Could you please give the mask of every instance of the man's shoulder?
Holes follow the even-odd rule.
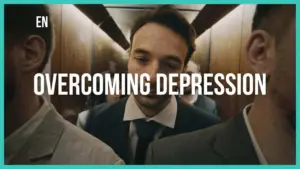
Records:
[[[220,122],[220,119],[210,113],[206,110],[204,109],[200,109],[182,102],[180,102],[178,111],[184,111],[181,113],[185,115],[183,116],[189,117],[189,118],[194,120],[195,121],[200,121],[208,124],[216,124]]]
[[[111,164],[122,163],[122,161],[114,152],[111,148],[99,140],[67,121],[52,107],[47,113],[24,147],[27,148],[22,149],[20,153],[16,158],[16,163],[27,163],[26,159],[24,159],[24,154],[31,153],[29,159],[35,163],[65,164]]]
[[[207,103],[213,106],[217,106],[216,105],[215,99],[214,101],[212,98],[206,96],[200,96],[203,97],[203,98],[206,102]]]
[[[69,163],[78,164],[113,164],[122,163],[122,161],[111,148],[100,140],[91,135],[83,130],[68,122],[62,119],[61,122],[64,126],[64,129],[56,148],[55,152],[53,156],[53,160],[61,158],[68,158]],[[71,157],[69,158],[65,156]]]
[[[117,102],[113,103],[107,103],[107,102],[97,105],[89,110],[92,112],[93,118],[95,118],[101,116],[113,115],[113,113],[123,111],[125,108],[126,103],[128,98],[126,97]]]
[[[111,105],[115,105],[114,104],[105,102],[106,103],[102,103],[91,108],[90,111],[91,113],[93,110],[94,116],[100,116],[105,114],[106,112],[107,114],[107,110],[113,106]]]
[[[216,134],[224,127],[224,123],[220,123],[222,124],[218,124],[211,127],[199,130],[188,133],[181,134],[160,139],[154,142],[153,146],[157,147],[158,146],[168,146],[166,145],[174,146],[170,144],[178,144],[178,146],[188,147],[191,146],[197,146],[204,145],[199,143],[207,143],[211,140],[215,138]],[[186,143],[186,145],[180,144],[182,143]],[[198,144],[193,144],[193,143],[197,143]],[[176,149],[179,150],[180,150],[180,148]]]
[[[94,135],[96,134],[94,133],[99,133],[100,131],[105,132],[107,132],[106,127],[109,126],[113,126],[123,120],[123,116],[127,99],[128,98],[124,98],[119,101],[114,103],[103,103],[94,107],[89,110],[89,114],[86,121],[85,128],[86,131]],[[105,127],[102,126],[107,126]]]
[[[217,105],[216,101],[209,97],[202,95],[198,95],[198,97],[196,101],[194,102],[194,106],[198,108],[197,109],[205,110],[206,111],[210,114],[212,114],[217,117],[218,117],[219,114],[218,109],[218,103]]]
[[[199,106],[203,106],[206,109],[211,110],[216,109],[217,105],[216,101],[211,98],[207,96],[202,95],[198,95],[198,99],[196,100],[195,104]]]
[[[197,131],[179,135],[161,139],[156,141],[151,144],[148,151],[147,162],[157,164],[257,164],[258,162],[256,155],[243,118],[243,115],[240,113],[225,122]]]
[[[208,128],[178,135],[164,138],[153,142],[149,147],[148,152],[147,163],[162,164],[208,164],[215,163],[213,164],[222,163],[221,160],[213,151],[212,145],[215,140],[218,133],[223,129],[225,124],[222,123]]]

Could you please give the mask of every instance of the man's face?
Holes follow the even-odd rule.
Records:
[[[148,23],[139,29],[135,34],[133,38],[132,47],[128,63],[128,72],[133,74],[135,73],[139,75],[145,73],[149,74],[150,78],[150,86],[151,90],[149,95],[145,96],[140,94],[135,96],[135,100],[140,104],[146,107],[153,108],[163,104],[167,101],[170,96],[168,95],[156,95],[156,84],[157,86],[156,75],[158,73],[162,73],[167,75],[171,73],[175,73],[178,74],[182,72],[184,67],[184,62],[186,58],[188,50],[187,46],[183,38],[179,35],[168,28],[159,24],[153,23]],[[162,84],[159,86],[163,86]]]
[[[116,102],[120,100],[120,95],[114,94],[116,95],[110,94],[106,96],[106,98],[107,102],[112,103]]]
[[[190,77],[192,76],[191,75],[195,73],[199,73],[199,69],[198,65],[191,61],[189,61],[185,70],[185,74],[186,72]],[[189,95],[187,94],[191,94],[191,90],[192,78],[191,78],[190,79],[190,84],[189,86],[184,88],[184,94]],[[185,83],[187,79],[185,79],[184,81]]]
[[[293,19],[287,27],[280,40],[278,40],[275,55],[276,55],[275,66],[273,73],[271,76],[270,82],[272,86],[272,92],[277,93],[281,106],[284,106],[290,112],[295,112],[296,105],[295,102],[295,85],[296,87],[295,80],[295,51],[296,53],[295,46],[295,38],[296,34],[295,27],[295,19]]]
[[[9,101],[14,98],[14,97],[20,88],[21,85],[29,84],[33,84],[33,77],[40,67],[44,59],[46,50],[46,45],[43,39],[39,36],[35,35],[31,35],[20,40],[15,40],[11,38],[8,34],[5,38],[5,101]],[[30,76],[30,79],[26,78]]]
[[[16,66],[17,59],[18,55],[22,54],[22,50],[18,49],[20,48],[19,45],[12,44],[12,43],[7,40],[5,40],[5,66],[4,64],[5,70],[5,90],[4,88],[5,94],[5,102],[10,101],[14,96],[16,91],[17,80],[19,67]]]
[[[279,24],[274,24],[274,29],[281,34],[271,35],[267,31],[259,30],[253,31],[251,37],[247,46],[247,56],[253,68],[256,73],[266,73],[269,77],[267,88],[267,94],[268,98],[276,105],[278,109],[282,110],[287,113],[286,117],[287,116],[294,118],[295,114],[295,46],[295,37],[296,33],[295,28],[295,16],[292,17],[294,8],[285,7],[278,15],[276,19],[280,21],[284,22],[285,28],[281,31],[277,31],[280,30],[280,26],[276,26]]]

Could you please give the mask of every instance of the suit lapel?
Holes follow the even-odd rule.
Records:
[[[125,122],[121,121],[122,122],[116,123],[116,124],[110,132],[112,132],[111,140],[111,144],[107,144],[112,146],[115,151],[122,159],[128,163],[129,161],[129,153],[130,155],[129,148],[129,122]]]
[[[239,164],[245,163],[248,164],[258,164],[259,162],[254,149],[244,121],[243,115],[241,112],[240,114],[233,118],[228,121],[224,126],[223,130],[216,134],[216,137],[213,144],[213,148],[216,154],[220,155],[224,160],[226,163]]]
[[[110,107],[107,111],[108,111],[107,116],[101,118],[104,120],[108,122],[107,129],[104,129],[104,136],[103,141],[107,143],[110,147],[112,147],[117,154],[127,163],[129,162],[129,132],[130,122],[126,121],[123,121],[125,106],[128,98],[124,98],[118,102],[114,105],[110,106]]]
[[[47,163],[48,160],[49,162],[49,157],[54,153],[56,146],[60,139],[64,129],[64,125],[60,120],[61,117],[53,110],[51,110],[51,111],[47,113],[40,125],[38,127],[33,134],[21,149],[16,156],[12,159],[10,163],[13,164],[30,164]]]

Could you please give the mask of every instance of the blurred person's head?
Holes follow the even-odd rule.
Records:
[[[145,96],[141,95],[135,95],[135,100],[139,105],[149,109],[162,109],[169,101],[170,95],[156,95],[156,77],[157,73],[162,73],[167,75],[171,73],[177,74],[182,73],[191,56],[194,51],[194,46],[195,33],[193,28],[184,17],[175,9],[169,6],[164,5],[153,11],[151,11],[138,19],[132,29],[130,38],[131,42],[130,54],[128,62],[128,73],[136,74],[140,75],[144,73],[149,73],[151,90],[149,95]]]
[[[106,95],[106,100],[108,103],[112,103],[116,102],[120,100],[122,95],[121,94],[122,88],[120,84],[119,88],[119,92],[118,94],[115,90],[115,93],[110,93],[112,92],[108,91],[108,95]],[[112,79],[113,81],[115,77],[112,77]],[[121,80],[118,81],[121,82]]]
[[[101,84],[103,88],[103,93],[100,95],[91,94],[88,100],[89,104],[89,107],[92,107],[102,103],[108,102],[109,103],[113,103],[118,101],[122,98],[126,96],[127,95],[122,95],[122,90],[126,88],[126,84],[124,84],[124,88],[121,83],[119,87],[120,94],[114,93],[114,94],[109,91],[108,92],[106,95],[105,90],[106,89],[105,82],[105,74],[109,74],[111,78],[111,79],[113,82],[115,77],[113,72],[106,71],[102,73],[103,79],[103,80],[104,81],[100,82],[98,80],[97,85],[100,85],[101,82],[102,84]],[[122,83],[121,76],[119,82]]]
[[[95,106],[106,102],[107,101],[105,91],[106,86],[105,85],[105,74],[109,74],[111,75],[112,73],[108,71],[103,71],[105,72],[101,72],[101,74],[103,78],[103,80],[101,81],[97,79],[95,83],[97,84],[94,86],[93,87],[97,88],[98,91],[101,85],[103,90],[102,94],[98,95],[93,93],[93,92],[89,95],[88,100],[88,107],[91,108]]]
[[[117,94],[108,94],[107,96],[106,94],[106,99],[108,103],[113,103],[119,101],[121,99],[121,95]]]
[[[196,73],[200,73],[200,66],[193,61],[191,59],[188,63],[184,72],[185,73],[191,76],[192,74]],[[184,88],[184,94],[187,95],[191,94],[192,90],[191,91],[192,78],[190,78],[190,84],[189,86]],[[184,82],[186,82],[187,79],[186,78]]]
[[[119,101],[122,97],[122,95],[120,94],[113,93],[115,94],[109,93],[110,94],[106,95],[106,101],[109,103],[113,103]]]
[[[11,100],[22,91],[27,90],[33,93],[33,78],[35,74],[42,72],[50,57],[52,49],[53,33],[51,21],[48,9],[46,5],[5,5],[4,10],[5,17],[4,21],[5,33],[5,101],[9,101]],[[36,16],[48,16],[48,28],[36,28]]]
[[[126,95],[122,95],[122,91],[124,90],[126,94],[126,78],[125,81],[122,81],[122,75],[120,75],[124,73],[118,73],[119,77],[118,75],[119,87],[118,85],[119,89],[119,93],[118,94],[115,90],[115,93],[111,93],[109,90],[108,93],[105,97],[106,101],[106,102],[113,103],[118,101],[127,95],[125,94]],[[111,74],[111,78],[114,82],[116,80],[114,79],[118,77],[113,73]]]
[[[253,69],[257,73],[267,73],[267,95],[266,97],[272,104],[278,110],[293,121],[295,121],[295,47],[295,38],[296,34],[295,25],[295,5],[258,5],[253,19],[252,32],[246,48],[246,55],[249,62]]]

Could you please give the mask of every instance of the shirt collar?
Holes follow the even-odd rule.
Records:
[[[152,121],[150,120],[156,121],[156,122],[168,127],[173,128],[175,127],[176,118],[177,114],[177,101],[175,97],[176,96],[171,96],[171,100],[169,104],[160,112],[156,115],[150,118],[145,115],[138,106],[135,101],[133,95],[130,95],[128,99],[126,104],[124,116],[123,121],[131,121],[139,119],[146,119],[146,121]]]
[[[250,104],[246,106],[243,110],[243,115],[245,122],[245,124],[247,128],[249,134],[254,148],[259,160],[261,164],[268,164],[266,159],[256,139],[250,124],[248,117],[248,112],[250,109],[252,105],[253,104]]]

